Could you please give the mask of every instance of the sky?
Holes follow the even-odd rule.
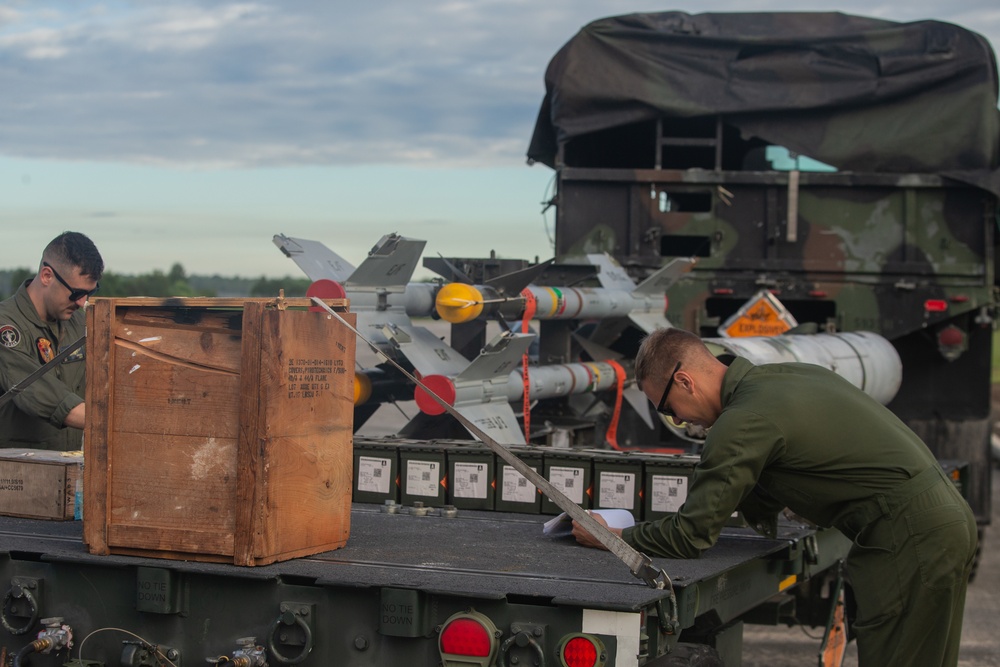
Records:
[[[88,1],[0,0],[0,269],[36,266],[44,244],[64,230],[82,231],[96,242],[110,271],[139,274],[181,263],[188,273],[276,277],[302,274],[270,241],[275,233],[318,240],[357,265],[384,233],[427,239],[425,254],[468,257],[497,256],[530,260],[551,258],[552,213],[543,216],[541,203],[550,196],[554,172],[543,165],[527,166],[525,154],[544,93],[544,70],[554,53],[584,25],[598,18],[641,11],[835,11],[900,21],[936,19],[974,29],[1000,48],[1000,4],[994,0],[882,2],[687,1],[670,4],[612,0],[381,0],[170,1]]]

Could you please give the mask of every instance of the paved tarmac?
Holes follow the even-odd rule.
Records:
[[[994,525],[985,530],[978,574],[968,590],[959,663],[960,667],[1000,667],[1000,468],[994,467],[992,475],[992,514]],[[818,664],[819,641],[820,629],[802,629],[798,627],[748,626],[744,627],[743,667],[801,667]],[[845,667],[854,667],[858,665],[855,645],[852,641],[848,648]]]

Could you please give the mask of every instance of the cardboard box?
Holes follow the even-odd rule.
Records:
[[[82,492],[82,484],[78,487],[78,482],[82,481],[83,456],[81,451],[65,452],[34,449],[10,448],[0,450],[0,515],[41,519],[70,520],[75,518],[78,500],[77,492]]]
[[[326,311],[309,312],[307,299],[97,299],[87,308],[87,376],[84,489],[84,540],[91,552],[258,565],[335,549],[345,545],[349,534],[352,464],[354,334]],[[353,324],[353,316],[346,313],[346,300],[328,301]]]

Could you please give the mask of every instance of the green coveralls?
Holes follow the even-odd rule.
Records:
[[[85,362],[82,348],[27,387],[12,400],[0,406],[0,447],[16,447],[58,450],[78,450],[82,448],[82,430],[63,426],[69,412],[84,400],[85,386]],[[69,321],[45,322],[40,319],[26,289],[29,281],[21,285],[16,294],[0,303],[0,395],[43,364],[38,341],[49,341],[52,345],[52,353],[56,354],[60,348],[72,343],[85,333],[85,316],[82,310],[76,312]]]
[[[738,508],[757,531],[774,536],[778,511],[785,507],[821,526],[834,526],[855,542],[845,565],[858,605],[857,634],[860,665],[870,667],[957,664],[967,582],[977,543],[977,527],[970,509],[923,442],[887,409],[842,378],[819,366],[795,363],[758,366],[738,357],[725,374],[722,390],[723,412],[710,430],[684,506],[673,516],[624,530],[623,539],[648,554],[679,558],[695,557],[715,543],[728,517]]]

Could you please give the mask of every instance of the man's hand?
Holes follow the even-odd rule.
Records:
[[[607,547],[597,540],[576,521],[574,519],[572,533],[578,543],[586,547],[597,548],[607,550]],[[606,527],[608,526],[606,521],[602,516],[590,513],[593,519]],[[621,536],[621,529],[609,528],[612,533]]]

